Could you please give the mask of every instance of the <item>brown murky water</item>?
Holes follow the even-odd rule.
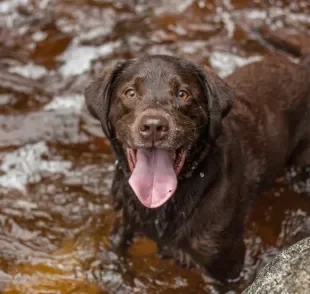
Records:
[[[236,68],[270,53],[269,49],[258,42],[248,31],[249,26],[264,24],[305,34],[310,28],[310,1],[271,1],[225,0],[219,1],[169,0],[163,1],[127,0],[1,0],[0,5],[0,289],[1,293],[81,293],[239,293],[251,282],[259,268],[268,261],[282,248],[301,238],[310,231],[310,198],[293,193],[284,183],[278,183],[257,201],[252,211],[246,238],[247,248],[246,264],[240,280],[223,287],[207,284],[198,272],[185,270],[174,265],[170,260],[158,260],[155,244],[145,239],[136,240],[126,261],[110,248],[109,233],[117,217],[110,204],[109,188],[114,167],[109,148],[98,123],[90,118],[83,104],[83,89],[90,79],[100,72],[105,63],[112,58],[126,58],[145,54],[166,53],[209,64],[224,76]]]

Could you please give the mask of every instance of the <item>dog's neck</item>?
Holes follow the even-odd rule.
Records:
[[[115,138],[115,139],[112,144],[112,141],[110,141],[111,146],[115,160],[115,168],[118,170],[122,171],[125,176],[127,176],[130,174],[130,170],[128,165],[125,153],[123,148],[120,142]]]
[[[201,133],[199,141],[199,146],[197,143],[193,145],[190,151],[191,152],[193,152],[192,156],[188,162],[185,162],[184,171],[180,173],[179,178],[180,180],[185,179],[183,180],[190,178],[196,170],[199,165],[203,162],[205,162],[207,158],[210,154],[211,153],[213,148],[216,148],[216,142],[212,139],[209,136],[209,129],[206,129]]]
[[[179,179],[187,179],[191,177],[201,163],[205,161],[205,160],[208,156],[209,155],[212,148],[211,144],[205,143],[204,146],[199,148],[200,149],[196,154],[193,159],[190,165],[188,165],[185,171],[180,173]]]

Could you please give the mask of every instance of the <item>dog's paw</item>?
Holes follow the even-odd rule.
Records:
[[[189,269],[196,268],[197,266],[197,264],[193,261],[192,257],[189,254],[182,250],[176,250],[174,253],[174,260],[176,264],[184,268]]]
[[[157,251],[158,256],[162,259],[173,259],[174,263],[178,266],[189,269],[196,267],[196,265],[189,254],[179,249],[173,248],[174,247],[160,246],[159,244]]]
[[[158,245],[157,250],[157,255],[158,255],[160,259],[168,259],[173,258],[173,254],[169,248],[165,246],[162,246]]]

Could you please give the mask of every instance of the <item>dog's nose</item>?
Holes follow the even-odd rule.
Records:
[[[161,116],[144,116],[141,120],[139,126],[139,130],[141,137],[148,140],[153,139],[155,143],[155,141],[162,139],[168,134],[169,128],[169,123],[167,119]]]

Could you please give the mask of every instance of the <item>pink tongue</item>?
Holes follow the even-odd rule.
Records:
[[[133,172],[129,180],[129,183],[138,198],[143,205],[150,208],[155,208],[164,204],[174,193],[177,187],[177,180],[173,165],[173,162],[170,154],[167,150],[159,149],[139,149],[137,152],[137,161]]]

